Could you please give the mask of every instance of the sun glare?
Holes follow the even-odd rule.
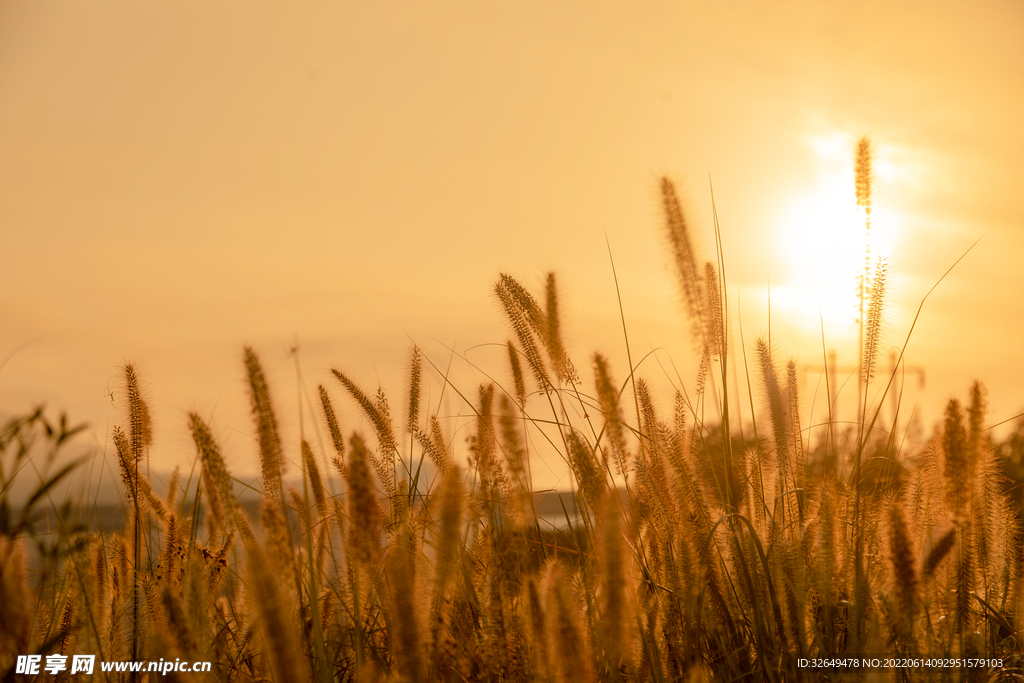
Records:
[[[865,230],[865,211],[856,205],[854,190],[853,139],[834,135],[828,138],[814,138],[809,141],[817,156],[817,180],[814,186],[794,194],[779,216],[778,226],[780,262],[784,265],[780,290],[773,285],[773,299],[798,313],[818,328],[819,312],[829,335],[845,335],[854,329],[858,312],[858,276],[864,270],[866,252],[873,270],[878,256],[888,256],[894,245],[894,216],[876,201],[873,206],[870,236]],[[890,166],[875,165],[876,183],[883,183],[893,173]]]

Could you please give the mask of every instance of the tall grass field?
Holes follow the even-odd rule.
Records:
[[[19,477],[74,443],[76,429],[37,410],[3,424],[0,447],[0,674],[4,680],[422,682],[918,681],[992,681],[1024,678],[1024,580],[1020,515],[1005,478],[1012,469],[986,429],[985,389],[977,383],[949,403],[937,435],[916,452],[907,452],[879,413],[896,378],[879,363],[880,327],[886,307],[886,264],[867,261],[858,277],[859,419],[851,429],[830,413],[820,439],[809,440],[799,414],[797,365],[780,359],[770,339],[745,340],[731,328],[725,261],[720,250],[704,264],[696,253],[672,182],[661,182],[665,227],[700,363],[693,381],[673,396],[660,397],[632,367],[614,368],[603,355],[571,359],[561,338],[557,279],[551,274],[538,292],[503,273],[493,287],[509,330],[507,361],[492,384],[457,386],[413,347],[404,396],[369,391],[338,370],[316,390],[322,442],[283,443],[273,394],[256,348],[241,352],[261,470],[259,506],[243,505],[215,431],[195,412],[187,418],[196,468],[160,485],[146,477],[151,418],[137,368],[128,363],[121,371],[123,422],[108,436],[123,485],[123,528],[97,530],[83,523],[94,501],[55,502],[51,492],[77,472],[75,463],[49,473],[24,503],[10,497]],[[564,460],[572,475],[571,509],[555,525],[538,512],[530,463],[540,452]],[[425,404],[423,386],[436,380],[475,417],[469,440]],[[856,195],[871,233],[871,148],[865,139],[856,150]],[[99,663],[121,661],[210,662],[209,670],[109,671]],[[93,673],[43,670],[53,656],[96,655]],[[337,417],[341,402],[357,405],[371,429],[346,432]],[[755,419],[745,425],[729,410],[743,402]],[[736,397],[734,373],[746,375],[751,392]],[[285,461],[301,462],[301,475],[283,472]],[[39,673],[28,673],[29,656],[38,656]]]

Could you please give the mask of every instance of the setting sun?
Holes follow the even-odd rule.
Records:
[[[0,683],[37,677],[105,683],[251,683],[592,683],[1008,680],[1024,672],[1024,318],[1019,293],[1024,290],[1024,1],[961,3],[779,2],[272,2],[0,0]]]
[[[845,136],[811,139],[818,165],[816,184],[796,192],[784,207],[778,219],[778,259],[782,280],[771,288],[773,301],[795,312],[817,329],[819,325],[819,312],[828,337],[835,343],[854,332],[859,311],[858,278],[865,266],[865,254],[873,270],[879,256],[888,258],[895,247],[898,222],[893,212],[883,204],[873,206],[870,236],[865,229],[865,211],[857,205],[854,192],[853,139]],[[876,155],[875,174],[877,184],[882,185],[892,176],[892,166]]]

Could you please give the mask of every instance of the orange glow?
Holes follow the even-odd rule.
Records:
[[[307,381],[329,381],[332,365],[398,392],[410,343],[421,343],[445,368],[449,349],[504,342],[507,333],[490,291],[499,271],[532,283],[553,269],[565,288],[566,331],[582,370],[596,349],[624,358],[619,293],[635,354],[661,348],[688,382],[696,365],[664,241],[656,177],[676,178],[702,261],[715,255],[707,176],[713,177],[733,314],[740,296],[746,341],[768,332],[765,283],[771,283],[771,331],[781,356],[821,364],[820,310],[828,347],[856,357],[857,276],[863,266],[862,221],[853,202],[853,144],[865,133],[878,144],[871,251],[889,255],[894,279],[888,345],[901,343],[921,297],[973,241],[985,238],[930,298],[908,350],[907,362],[928,368],[926,422],[976,377],[990,384],[992,415],[1005,418],[1024,410],[1024,367],[1018,349],[1024,326],[1016,293],[1024,290],[1024,211],[1020,197],[1024,143],[1024,12],[1020,3],[652,3],[502,3],[380,4],[311,0],[297,9],[288,4],[34,0],[0,5],[0,416],[41,403],[91,423],[99,445],[119,418],[107,390],[125,358],[141,361],[155,402],[155,462],[186,463],[178,437],[188,409],[216,415],[226,434],[249,434],[252,422],[239,379],[242,344],[261,349],[284,406],[298,405],[290,349],[298,340]],[[612,245],[620,293],[612,281],[605,238]],[[665,374],[651,359],[643,366],[650,376]],[[239,462],[247,462],[248,444],[240,435]]]
[[[869,239],[867,235],[864,210],[856,206],[854,194],[853,140],[846,136],[836,136],[811,138],[810,143],[816,154],[818,167],[815,185],[794,193],[781,212],[777,224],[779,271],[782,275],[777,292],[773,286],[773,297],[787,310],[793,310],[805,320],[813,320],[813,329],[818,330],[818,312],[825,325],[826,336],[836,341],[848,336],[858,314],[858,277],[864,270],[866,252],[873,272],[878,256],[890,258],[898,239],[899,217],[883,203],[875,202]],[[893,167],[878,156],[875,170],[876,184],[883,185],[894,177]]]

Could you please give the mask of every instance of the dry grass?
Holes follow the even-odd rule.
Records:
[[[475,414],[468,467],[457,463],[446,426],[419,398],[430,364],[417,348],[412,353],[404,439],[396,432],[384,393],[372,396],[336,369],[337,387],[318,387],[323,420],[346,493],[328,493],[315,449],[304,441],[295,449],[302,466],[302,492],[288,487],[272,396],[256,351],[243,351],[266,500],[258,528],[236,501],[216,436],[197,414],[188,416],[202,485],[159,496],[142,474],[152,432],[137,372],[126,366],[126,425],[112,434],[125,488],[127,524],[121,533],[98,535],[67,522],[35,575],[28,572],[24,538],[49,489],[71,469],[51,475],[19,517],[6,501],[9,482],[30,456],[36,439],[58,450],[74,431],[48,424],[40,412],[5,425],[2,438],[3,513],[0,544],[0,671],[10,671],[17,654],[94,653],[103,658],[212,660],[214,681],[574,681],[819,680],[823,673],[799,667],[799,659],[872,653],[914,657],[1002,656],[1006,671],[1019,671],[1024,598],[1020,525],[1000,484],[996,456],[983,428],[984,392],[977,384],[965,406],[951,400],[942,431],[917,458],[898,467],[891,441],[864,438],[812,468],[800,434],[794,366],[782,366],[765,340],[754,346],[762,400],[755,437],[745,441],[702,415],[727,415],[728,391],[712,370],[731,362],[721,263],[698,267],[673,185],[662,183],[668,229],[701,363],[695,388],[665,416],[641,377],[616,377],[604,356],[593,356],[594,394],[586,390],[561,340],[556,280],[550,276],[540,301],[511,276],[501,275],[494,289],[510,325],[508,388],[490,384],[460,394]],[[529,443],[554,435],[551,443],[572,469],[581,517],[561,531],[544,530],[532,506]],[[865,300],[862,382],[875,378],[878,327],[884,300],[884,268],[879,268]],[[874,672],[892,680],[987,680],[998,672],[917,668]],[[349,395],[374,430],[375,445],[340,427],[331,391]],[[858,147],[858,198],[870,205],[870,148]],[[876,417],[865,403],[860,434],[871,434]],[[830,680],[857,680],[859,674],[839,671]],[[424,462],[438,473],[428,486]]]

